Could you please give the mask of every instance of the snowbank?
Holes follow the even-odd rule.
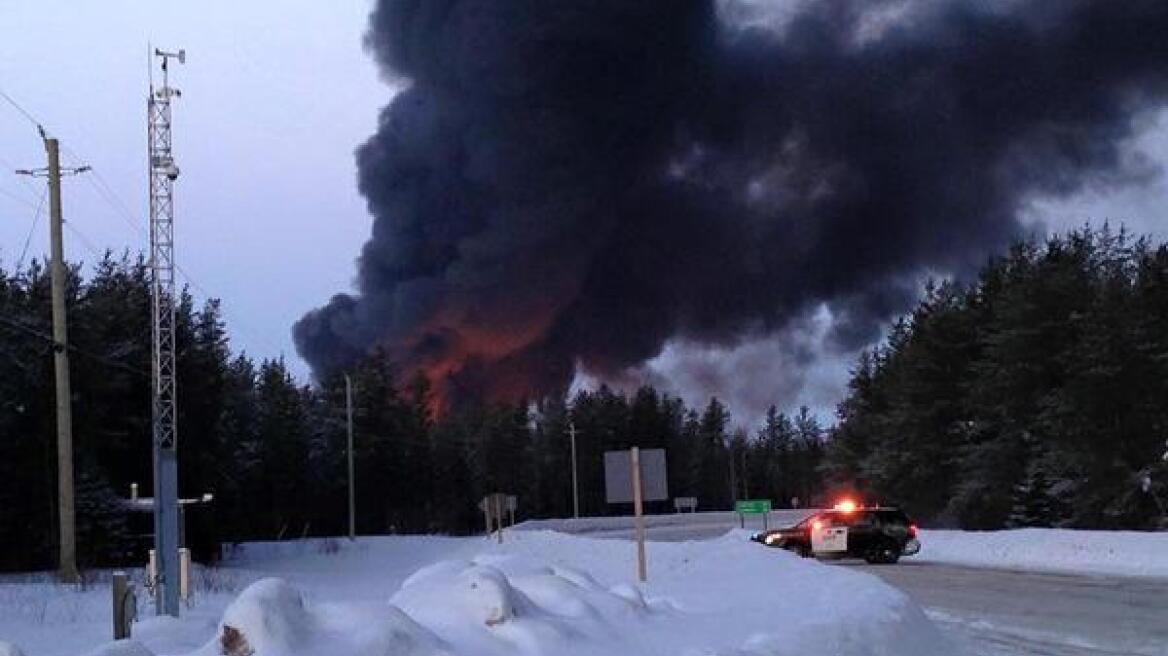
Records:
[[[395,608],[389,606],[377,608],[328,604],[310,608],[298,590],[282,579],[266,578],[252,584],[225,610],[215,638],[189,656],[294,656],[298,655],[375,656],[424,656],[445,654],[438,639]]]
[[[911,560],[969,566],[1059,573],[1168,577],[1168,532],[1095,531],[1060,529],[1016,529],[1012,530],[983,532],[940,530],[925,530],[921,532],[922,551]]]
[[[887,653],[920,656],[954,652],[923,613],[901,593],[865,574],[834,568],[748,543],[737,533],[716,541],[650,545],[650,583],[632,585],[633,547],[627,542],[593,540],[549,532],[514,532],[503,546],[477,540],[467,541],[466,558],[453,558],[426,565],[402,581],[378,610],[338,604],[327,613],[310,605],[287,582],[271,579],[255,583],[225,611],[218,635],[198,656],[210,656],[217,649],[233,655],[254,651],[255,656],[359,654],[370,656],[451,654],[472,656],[623,655],[793,656],[797,654],[865,655]]]
[[[716,540],[649,544],[649,582],[634,583],[634,545],[626,541],[592,539],[545,531],[511,531],[502,545],[482,538],[394,537],[366,538],[338,550],[261,544],[245,550],[228,574],[251,583],[235,597],[199,597],[181,619],[151,618],[135,625],[134,642],[110,643],[94,654],[109,656],[160,654],[198,656],[434,656],[854,656],[878,654],[925,656],[956,653],[931,622],[906,596],[867,574],[801,559],[782,551],[758,548],[738,530]],[[29,656],[74,656],[108,640],[107,618],[97,625],[48,626],[16,637]],[[57,639],[64,633],[83,648],[73,649]],[[8,625],[0,617],[0,636],[12,637]]]

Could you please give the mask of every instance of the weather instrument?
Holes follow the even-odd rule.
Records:
[[[155,552],[158,575],[155,588],[156,613],[178,617],[179,613],[179,511],[177,493],[176,331],[173,186],[180,173],[172,153],[171,102],[182,94],[169,84],[169,61],[174,58],[181,64],[185,62],[185,49],[174,53],[155,49],[152,56],[161,59],[162,82],[157,88],[151,75],[148,102],[148,140],[152,321],[152,402]]]

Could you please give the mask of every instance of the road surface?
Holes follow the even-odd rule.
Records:
[[[1028,573],[958,567],[926,563],[913,563],[911,557],[894,566],[872,566],[861,563],[840,563],[872,573],[911,596],[939,626],[973,647],[972,652],[985,656],[1025,655],[1062,656],[1168,656],[1168,580]]]
[[[836,566],[855,568],[876,576],[911,596],[941,628],[977,656],[1168,656],[1168,579],[1154,579],[1031,573],[959,567],[916,561],[908,557],[895,566],[873,566],[857,561],[843,561]],[[673,516],[650,518],[647,539],[659,541],[700,540],[719,536],[739,524],[733,513],[700,513],[689,518]],[[631,520],[604,520],[567,520],[570,525],[534,526],[604,538],[631,539]],[[771,525],[797,522],[807,511],[777,511]],[[748,528],[761,528],[756,517]]]

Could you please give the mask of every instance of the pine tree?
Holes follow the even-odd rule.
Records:
[[[78,563],[83,569],[108,564],[121,564],[130,561],[132,545],[127,523],[127,513],[122,505],[123,501],[100,472],[91,458],[83,458],[78,463],[75,474],[75,502],[77,543],[79,547]]]

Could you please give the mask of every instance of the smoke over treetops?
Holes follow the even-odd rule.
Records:
[[[618,379],[675,343],[727,347],[743,340],[781,336],[826,307],[834,319],[827,342],[846,350],[870,342],[887,316],[909,307],[922,272],[966,272],[1022,232],[1018,216],[1030,198],[1068,195],[1088,184],[1122,184],[1129,172],[1122,146],[1144,116],[1163,107],[1168,96],[1168,6],[1163,0],[1062,0],[1058,2],[824,0],[767,4],[689,0],[379,0],[366,41],[386,75],[407,85],[382,112],[377,132],[358,149],[359,187],[375,220],[358,262],[357,294],[339,294],[295,324],[296,347],[318,375],[327,375],[377,347],[406,370],[423,369],[443,394],[478,393],[500,399],[565,389],[578,371],[599,379]]]

